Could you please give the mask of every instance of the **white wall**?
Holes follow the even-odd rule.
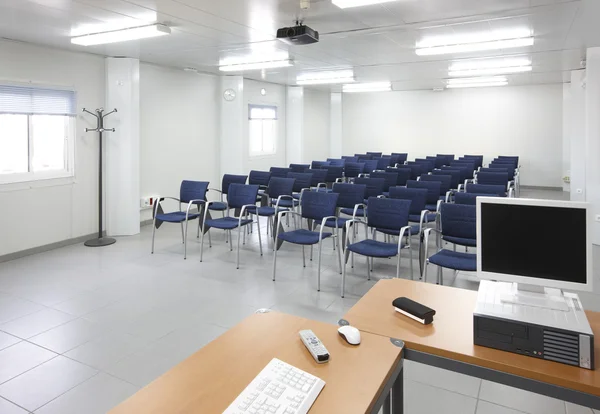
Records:
[[[484,154],[487,162],[496,155],[519,155],[522,166],[522,184],[562,188],[562,84],[549,85],[449,90],[443,92],[423,91],[355,94],[344,94],[343,105],[344,155],[367,151],[408,152],[410,159],[435,153],[474,154]]]
[[[95,120],[87,114],[77,116],[75,152],[75,179],[60,179],[31,183],[0,185],[0,256],[97,232],[98,196],[98,138],[97,133],[86,133],[84,128],[95,128]],[[105,97],[104,58],[96,56],[74,53],[8,41],[0,41],[0,80],[38,83],[42,85],[73,87],[77,92],[77,106],[92,109],[104,107]]]
[[[303,161],[309,163],[314,160],[326,160],[330,155],[330,93],[305,88],[304,93],[304,132]]]
[[[140,64],[140,136],[141,196],[159,195],[178,196],[180,183],[185,179],[203,181],[208,179],[213,187],[220,188],[218,127],[218,107],[215,103],[217,98],[218,77],[188,72],[145,64]],[[142,215],[142,220],[151,219],[151,211],[145,210]]]
[[[244,79],[244,97],[245,101],[244,118],[243,153],[245,157],[244,170],[246,174],[251,170],[263,170],[268,171],[270,167],[275,166],[283,167],[287,166],[286,157],[286,86]],[[259,104],[276,106],[278,109],[278,138],[276,146],[276,153],[272,155],[258,156],[249,157],[248,120],[248,104]],[[266,96],[261,95],[261,89],[266,89]]]
[[[571,171],[571,136],[570,132],[572,115],[571,114],[572,107],[571,84],[565,83],[563,86],[563,126],[562,165],[563,177],[570,177]],[[570,183],[565,181],[563,183],[563,191],[568,192],[570,191]]]
[[[586,164],[587,160],[586,151],[586,92],[583,86],[583,82],[586,77],[586,70],[577,70],[571,72],[570,95],[569,97],[570,109],[568,113],[569,117],[570,151],[570,175],[571,179],[570,188],[571,189],[570,196],[571,201],[586,201]]]

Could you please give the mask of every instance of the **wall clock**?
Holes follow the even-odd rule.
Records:
[[[236,96],[236,91],[230,88],[225,90],[223,96],[226,101],[232,101],[234,100]]]

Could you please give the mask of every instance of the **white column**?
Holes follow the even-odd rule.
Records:
[[[340,158],[343,154],[343,147],[342,143],[343,137],[343,112],[342,93],[336,92],[331,92],[330,115],[330,157],[335,158]]]
[[[244,143],[244,122],[245,122],[243,77],[239,76],[222,76],[217,98],[220,103],[220,165],[221,177],[225,174],[247,174],[245,163],[247,157],[244,156],[244,148],[248,148]]]
[[[600,245],[600,47],[596,47],[587,49],[586,89],[585,87],[586,103],[586,124],[587,128],[586,141],[586,152],[587,156],[586,165],[586,200],[592,205],[593,217],[592,232],[594,244]]]
[[[571,113],[571,84],[566,82],[563,86],[563,136],[562,159],[562,177],[570,177],[570,165],[571,161],[570,159],[571,143],[570,141],[571,137],[570,133]],[[563,180],[563,192],[570,192],[570,184]]]
[[[304,157],[304,90],[303,86],[288,86],[286,97],[286,160],[287,164],[294,163],[301,163],[305,162]]]
[[[105,128],[115,128],[115,132],[104,133],[105,155],[106,232],[110,236],[118,236],[139,234],[140,228],[140,160],[139,81],[139,60],[128,58],[106,58],[106,100],[105,113],[117,108],[118,112],[107,117],[105,121]]]
[[[571,77],[569,103],[569,111],[570,159],[570,176],[571,180],[570,187],[570,197],[571,201],[585,201],[586,177],[586,100],[584,82],[586,74],[586,70],[577,70],[571,72]]]

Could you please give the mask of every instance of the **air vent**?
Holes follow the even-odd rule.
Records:
[[[581,311],[582,309],[580,302],[577,298],[572,298],[573,306],[574,307],[576,311]]]
[[[544,359],[545,359],[571,365],[579,366],[579,339],[578,335],[548,330],[544,330]]]

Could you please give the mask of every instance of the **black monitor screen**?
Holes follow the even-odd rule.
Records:
[[[586,209],[572,208],[481,203],[481,259],[483,271],[504,274],[585,284],[587,267],[586,262],[587,247],[586,242]]]

